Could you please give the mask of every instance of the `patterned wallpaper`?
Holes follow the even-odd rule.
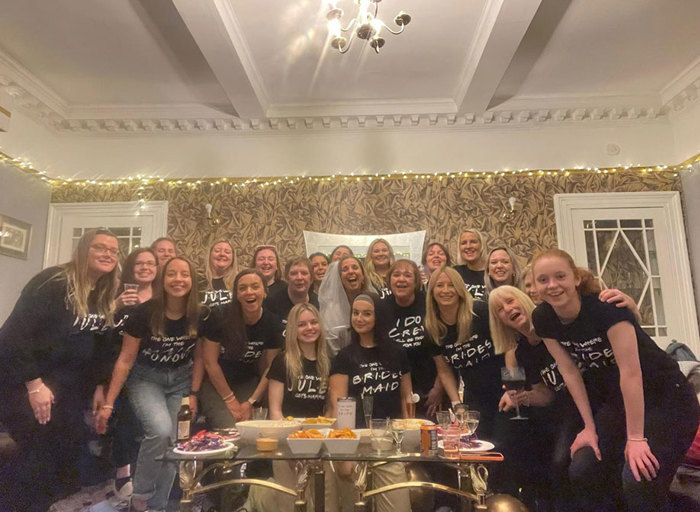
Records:
[[[226,237],[232,241],[242,265],[250,262],[255,245],[272,243],[278,247],[283,260],[304,253],[303,230],[350,234],[402,232],[426,229],[426,240],[447,242],[452,255],[456,255],[456,238],[463,227],[472,226],[487,234],[489,246],[508,245],[524,260],[539,249],[556,246],[556,230],[552,199],[555,193],[663,191],[681,190],[680,179],[671,173],[652,173],[645,175],[635,171],[605,175],[590,173],[573,174],[569,176],[505,176],[489,178],[364,181],[359,182],[341,181],[319,182],[302,181],[297,184],[261,187],[257,185],[235,188],[225,182],[219,185],[204,183],[195,188],[165,183],[149,184],[142,193],[146,200],[169,200],[168,232],[177,242],[178,251],[191,258],[202,268],[207,248],[214,239]],[[53,189],[52,202],[135,201],[138,184],[108,186],[61,186]],[[510,196],[515,196],[518,202],[516,216],[505,220],[501,215]],[[213,204],[213,212],[221,221],[219,225],[210,226],[203,206],[207,203]]]

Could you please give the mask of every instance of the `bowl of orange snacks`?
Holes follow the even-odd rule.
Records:
[[[317,455],[323,444],[327,431],[321,431],[317,429],[306,429],[304,430],[297,430],[289,434],[287,438],[287,442],[291,452],[294,454],[310,454]]]
[[[330,430],[327,436],[324,440],[325,447],[329,454],[352,454],[356,452],[360,442],[360,435],[358,435],[356,431],[346,428],[336,430]]]

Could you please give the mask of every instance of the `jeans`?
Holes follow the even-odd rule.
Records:
[[[139,499],[147,500],[149,509],[165,510],[177,470],[175,462],[164,462],[154,460],[165,454],[168,448],[176,439],[177,422],[176,418],[183,397],[189,393],[192,375],[192,365],[188,364],[177,368],[156,368],[136,363],[132,369],[126,384],[133,409],[143,428],[144,437],[140,447],[133,480],[134,496]]]

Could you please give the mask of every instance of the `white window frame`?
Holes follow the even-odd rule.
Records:
[[[146,201],[144,205],[140,207],[137,201],[128,202],[93,202],[71,203],[50,203],[49,208],[47,226],[47,233],[44,260],[44,267],[58,264],[58,250],[64,217],[78,215],[93,219],[99,224],[100,218],[132,214],[151,219],[155,237],[167,235],[168,201]]]
[[[661,208],[665,217],[665,227],[669,233],[672,246],[669,251],[676,272],[673,286],[678,293],[681,315],[688,320],[679,327],[684,339],[677,340],[689,345],[695,354],[700,354],[700,341],[692,278],[684,225],[680,193],[676,191],[663,191],[659,192],[621,192],[597,193],[554,194],[554,208],[559,248],[573,255],[575,250],[574,237],[575,230],[581,228],[573,225],[573,211],[577,209],[597,209],[601,210],[627,208]],[[579,265],[587,267],[587,261],[576,261]]]

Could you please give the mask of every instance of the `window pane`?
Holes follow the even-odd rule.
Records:
[[[652,337],[656,336],[656,329],[654,328],[643,328],[643,329],[648,335]]]
[[[593,222],[590,220],[585,220],[583,221],[584,229],[592,229],[593,227]]]
[[[639,309],[642,321],[641,320],[641,325],[645,326],[654,325],[656,324],[654,317],[653,310],[651,302],[651,292],[648,288],[642,300],[637,300],[638,308]],[[634,295],[632,298],[635,299]]]
[[[615,219],[611,219],[607,220],[595,220],[595,226],[597,229],[604,228],[604,229],[617,228],[618,226],[618,221]]]
[[[598,246],[598,259],[601,266],[604,264],[606,258],[615,237],[616,232],[612,231],[596,231],[596,235]]]
[[[642,226],[642,220],[640,219],[621,219],[620,222],[620,226],[623,228],[641,228]]]
[[[594,233],[591,231],[584,231],[585,237],[588,267],[594,274],[598,275],[598,268],[596,260],[595,248],[594,239]]]
[[[655,239],[653,230],[645,230],[647,238],[648,254],[649,259],[650,271],[652,275],[659,275],[659,270],[655,243]]]
[[[654,277],[652,280],[654,299],[656,314],[657,325],[665,325],[666,323],[661,289],[660,278]]]
[[[139,236],[140,237],[142,233],[142,228],[140,227],[133,227],[132,230],[132,236],[137,237],[135,236]]]
[[[653,227],[653,219],[645,219],[645,221],[644,222],[646,227]]]
[[[82,228],[74,228],[73,231],[73,237],[77,237],[79,238],[82,234]]]
[[[128,227],[110,227],[112,228],[108,228],[118,237],[126,237],[130,236],[130,228]]]
[[[625,234],[638,258],[646,265],[645,250],[644,246],[643,233],[641,230],[624,230],[624,234]]]
[[[646,271],[639,264],[626,240],[620,236],[616,241],[607,264],[602,273],[601,276],[607,286],[617,288],[632,297],[640,297],[648,278]]]

